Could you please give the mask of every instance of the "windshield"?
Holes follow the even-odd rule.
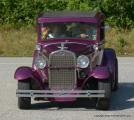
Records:
[[[83,39],[96,40],[97,33],[96,26],[95,24],[86,23],[82,22],[71,22],[73,23],[67,22],[69,23],[51,23],[41,24],[41,37],[43,40],[55,38],[78,38]]]

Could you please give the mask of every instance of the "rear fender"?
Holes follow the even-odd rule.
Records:
[[[111,74],[113,74],[114,70],[115,70],[115,66],[116,54],[114,50],[110,48],[106,48],[108,49],[104,49],[104,53],[103,62],[102,64],[108,66],[109,69]]]
[[[110,77],[112,85],[112,87],[113,87],[115,83],[115,79],[116,73],[115,75],[116,65],[116,61],[117,59],[116,54],[114,49],[110,48],[106,48],[105,50],[104,48],[104,54],[103,61],[103,65],[104,65],[108,66],[110,73],[111,76]]]
[[[17,68],[15,72],[14,77],[16,80],[25,80],[31,78],[32,78],[32,74],[33,72],[31,67],[22,66],[22,67]]]

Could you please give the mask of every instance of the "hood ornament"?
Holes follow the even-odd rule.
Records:
[[[67,49],[69,47],[65,47],[65,43],[63,42],[61,42],[61,46],[58,46],[58,48],[60,48],[62,50]]]

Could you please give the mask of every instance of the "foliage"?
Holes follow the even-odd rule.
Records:
[[[17,25],[31,25],[35,24],[35,19],[38,14],[43,11],[47,11],[54,10],[52,11],[61,10],[83,10],[87,11],[94,10],[100,10],[105,13],[107,20],[108,23],[119,28],[128,29],[133,27],[134,25],[134,10],[133,12],[134,6],[134,0],[22,0],[24,1],[18,0],[1,0],[0,3],[0,24],[11,24],[16,26]]]
[[[31,56],[33,53],[34,48],[36,39],[36,32],[34,28],[32,27],[21,27],[18,31],[18,29],[11,28],[8,26],[4,27],[6,26],[0,26],[0,56],[11,56],[9,57],[16,56]]]
[[[112,28],[112,29],[106,32],[106,38],[105,47],[109,47],[115,49],[117,54],[120,56],[124,55],[127,56],[134,56],[134,46],[133,48],[134,42],[133,40],[134,36],[134,29],[129,30],[131,31],[124,32],[117,30],[119,29]]]
[[[127,44],[124,38],[120,36],[117,38],[117,49],[119,54],[126,54],[125,51],[125,47]]]
[[[109,23],[113,25],[118,27],[119,28],[123,28],[124,30],[129,29],[133,27],[134,27],[134,10],[133,12],[134,6],[134,0],[102,0],[100,7],[101,11],[103,11],[108,19],[107,20]]]

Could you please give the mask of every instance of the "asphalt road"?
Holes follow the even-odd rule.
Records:
[[[111,107],[109,111],[103,111],[95,110],[94,106],[91,105],[88,101],[78,102],[71,104],[62,104],[46,102],[42,101],[38,102],[33,102],[33,106],[32,104],[33,109],[31,110],[19,110],[17,107],[17,99],[15,94],[17,86],[17,81],[15,81],[13,77],[15,70],[18,66],[26,65],[31,66],[31,63],[32,59],[30,58],[0,58],[0,120],[103,120],[134,120],[134,58],[130,58],[130,57],[126,58],[122,57],[124,58],[118,58],[119,62],[119,90],[116,92],[112,93]]]

